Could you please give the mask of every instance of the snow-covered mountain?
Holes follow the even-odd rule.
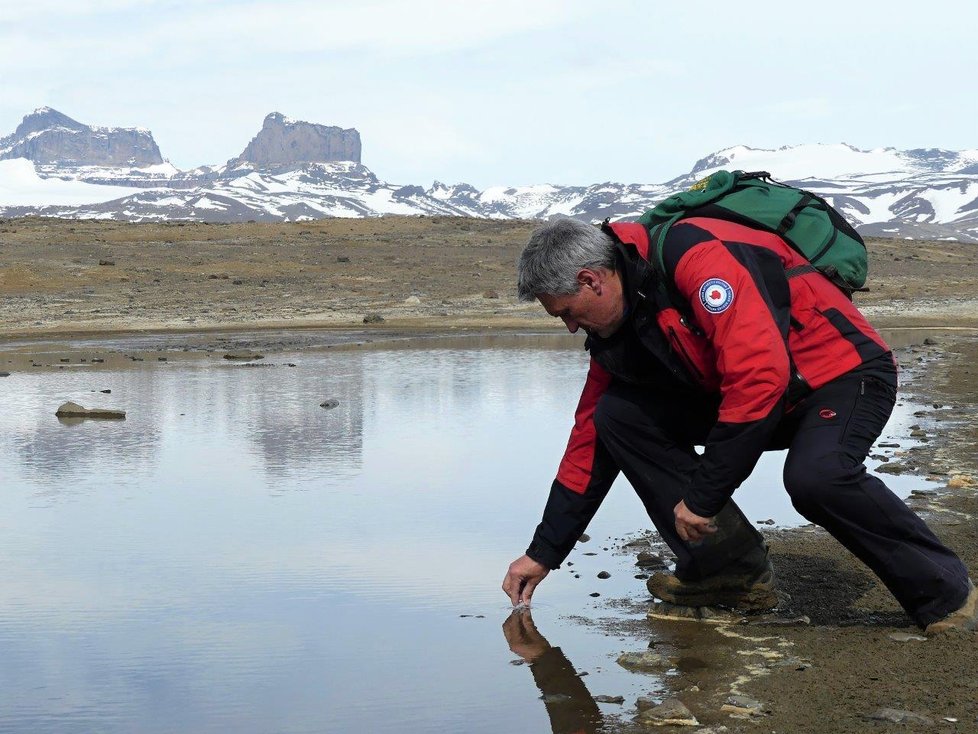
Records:
[[[15,133],[0,140],[0,216],[34,215],[138,221],[188,219],[208,221],[295,220],[329,217],[363,217],[390,214],[542,219],[561,214],[588,220],[634,218],[663,198],[722,168],[769,171],[776,179],[802,186],[827,198],[866,234],[923,238],[952,238],[978,242],[978,150],[956,151],[921,149],[902,151],[891,148],[861,150],[845,144],[809,144],[766,150],[737,146],[717,152],[697,161],[690,172],[662,183],[630,184],[607,182],[584,186],[540,185],[478,189],[464,183],[448,185],[436,181],[429,187],[385,183],[360,162],[360,137],[358,131],[292,120],[276,112],[266,117],[261,130],[242,153],[225,164],[180,171],[157,156],[99,159],[76,155],[80,141],[122,130],[153,139],[147,130],[85,127],[54,110],[45,107],[26,117]],[[46,140],[42,155],[28,144],[37,139]]]

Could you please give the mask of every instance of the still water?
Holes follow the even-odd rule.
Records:
[[[499,588],[507,564],[525,549],[541,512],[573,415],[587,363],[577,343],[564,339],[512,337],[274,355],[253,368],[212,357],[18,370],[0,383],[0,508],[0,732],[550,732],[552,722],[530,669],[510,649],[509,604]],[[608,716],[627,709],[637,695],[657,693],[663,682],[619,669],[614,658],[637,643],[612,637],[575,619],[623,615],[605,606],[607,598],[645,595],[629,558],[609,551],[611,540],[644,528],[642,507],[621,480],[588,530],[594,539],[573,553],[575,576],[566,568],[553,572],[538,592],[533,617],[539,631],[572,664],[570,685],[598,694],[625,695],[627,706],[588,703]],[[751,519],[798,523],[779,484],[779,457],[772,455],[738,497]],[[63,400],[127,410],[127,420],[61,423],[53,413]],[[319,407],[327,399],[339,400],[333,410]]]

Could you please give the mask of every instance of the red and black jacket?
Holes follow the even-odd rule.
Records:
[[[649,231],[638,223],[613,223],[603,229],[615,239],[627,310],[627,321],[620,329],[633,329],[639,341],[589,336],[591,363],[568,444],[541,521],[527,554],[552,569],[561,563],[598,508],[619,471],[596,438],[592,419],[597,402],[613,379],[650,384],[654,389],[691,390],[715,395],[719,402],[718,420],[708,436],[704,454],[684,499],[691,512],[707,517],[715,515],[752,470],[769,443],[785,409],[799,396],[888,353],[888,347],[846,296],[777,235],[719,219],[695,216],[672,225],[663,247],[664,288],[649,262]]]

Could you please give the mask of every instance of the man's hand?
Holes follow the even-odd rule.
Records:
[[[529,605],[534,591],[537,586],[549,573],[549,569],[526,555],[524,555],[510,564],[507,574],[502,585],[502,589],[509,597],[514,606],[521,604]]]
[[[674,508],[675,524],[679,537],[686,542],[697,542],[702,540],[708,535],[715,533],[717,529],[714,518],[702,517],[691,512],[686,506],[684,501],[680,501]]]

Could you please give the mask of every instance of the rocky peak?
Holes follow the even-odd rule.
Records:
[[[361,162],[361,144],[359,132],[355,129],[347,129],[293,120],[275,111],[266,116],[262,128],[238,157],[228,161],[228,168],[232,169],[248,164],[258,168],[299,166],[306,163],[317,163],[341,161]]]
[[[0,159],[26,158],[37,164],[55,164],[67,166],[142,167],[162,163],[163,159],[150,131],[139,128],[115,128],[87,126],[50,107],[41,107],[25,117],[12,134],[0,140]]]

